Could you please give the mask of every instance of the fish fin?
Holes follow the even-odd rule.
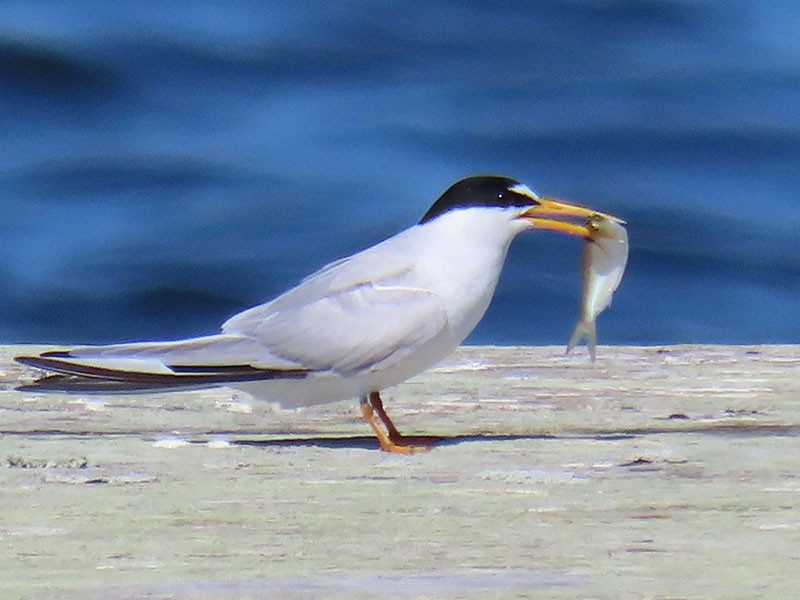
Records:
[[[588,352],[593,363],[596,357],[596,327],[594,321],[588,321],[580,320],[577,324],[569,341],[567,346],[566,353],[570,353],[573,348],[584,339],[586,340]]]

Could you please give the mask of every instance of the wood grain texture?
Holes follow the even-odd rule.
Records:
[[[0,593],[3,598],[251,598],[372,598],[391,594],[399,598],[771,598],[795,596],[800,553],[800,346],[598,347],[598,361],[591,365],[583,351],[565,357],[562,347],[464,347],[440,367],[382,394],[388,411],[403,433],[443,436],[431,453],[402,457],[380,453],[354,401],[292,411],[254,401],[223,388],[170,394],[86,396],[23,394],[12,389],[36,374],[10,360],[30,347],[0,348]]]

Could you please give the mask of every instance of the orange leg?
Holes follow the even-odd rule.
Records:
[[[429,448],[422,446],[414,446],[406,443],[402,443],[403,437],[394,426],[389,419],[384,410],[379,396],[377,392],[373,392],[368,396],[364,396],[360,398],[360,404],[363,416],[372,429],[378,439],[381,450],[388,452],[402,454],[410,454],[429,451]],[[381,428],[375,417],[375,411],[387,427],[389,435]],[[375,399],[377,397],[377,406],[374,405]]]
[[[399,444],[403,442],[403,436],[394,425],[383,407],[382,400],[378,392],[371,392],[369,395],[369,402],[387,429],[389,438],[394,443]]]

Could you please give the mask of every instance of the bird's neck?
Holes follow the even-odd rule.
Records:
[[[517,233],[509,224],[508,217],[500,213],[496,215],[466,210],[451,214],[446,214],[433,221],[417,227],[416,235],[418,247],[423,246],[427,250],[415,269],[429,288],[443,298],[453,315],[459,315],[458,322],[451,322],[455,334],[466,336],[482,317],[492,298],[511,242]]]
[[[428,249],[427,258],[452,266],[450,273],[451,277],[459,277],[458,271],[463,272],[468,278],[473,272],[482,273],[484,277],[490,274],[499,275],[512,240],[523,229],[510,225],[507,215],[500,211],[464,210],[446,214],[431,222],[419,226],[421,237],[426,238],[423,242]]]

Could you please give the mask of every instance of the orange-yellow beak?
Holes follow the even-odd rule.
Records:
[[[621,219],[586,208],[547,198],[538,198],[537,205],[520,214],[518,218],[529,220],[531,228],[552,230],[570,235],[588,238],[592,237],[592,232],[589,228],[589,222],[593,219],[605,219],[624,224]]]

